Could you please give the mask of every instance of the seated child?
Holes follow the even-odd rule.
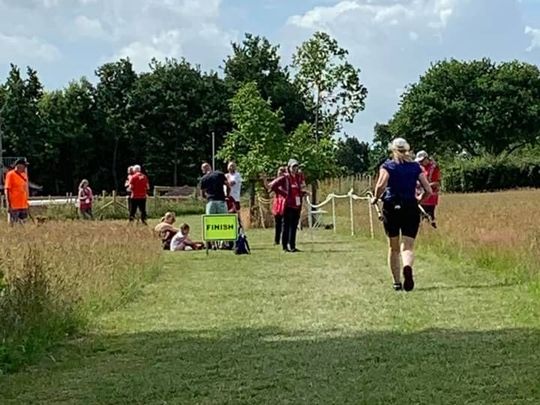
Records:
[[[171,241],[170,246],[170,251],[177,251],[198,250],[202,249],[204,245],[202,242],[194,242],[189,238],[189,234],[190,228],[188,224],[182,224],[178,233],[175,234]]]

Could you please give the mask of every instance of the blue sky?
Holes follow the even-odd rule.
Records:
[[[489,57],[497,61],[517,59],[540,65],[540,0],[224,0],[0,0],[0,79],[4,80],[11,62],[24,66],[29,65],[38,70],[41,79],[47,89],[63,88],[70,80],[84,75],[93,80],[93,72],[99,64],[129,55],[138,71],[145,70],[151,57],[184,57],[208,70],[218,70],[230,49],[230,42],[241,40],[245,31],[266,36],[273,42],[280,44],[283,61],[288,62],[296,46],[317,30],[327,31],[349,50],[351,62],[362,70],[361,77],[369,92],[365,111],[359,114],[354,124],[347,127],[347,132],[364,140],[371,140],[374,123],[387,121],[398,108],[399,96],[407,84],[415,82],[433,61],[452,57],[463,59]]]

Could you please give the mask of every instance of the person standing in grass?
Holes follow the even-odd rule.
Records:
[[[203,195],[207,200],[206,211],[206,215],[215,214],[227,214],[226,197],[230,192],[230,188],[229,183],[224,173],[218,170],[213,170],[210,164],[204,162],[201,167],[203,174],[200,184],[201,191]]]
[[[147,194],[149,187],[149,182],[147,176],[142,173],[140,165],[135,165],[133,168],[133,174],[129,181],[129,188],[131,191],[131,203],[129,213],[129,221],[133,223],[138,209],[140,211],[141,221],[144,225],[147,225],[147,215],[146,208]]]
[[[242,182],[242,178],[240,174],[237,170],[236,164],[233,162],[229,162],[227,168],[227,174],[225,175],[229,185],[230,189],[229,202],[228,207],[228,211],[231,212],[239,213],[241,207],[240,202]]]
[[[5,193],[8,212],[8,217],[10,225],[17,223],[23,224],[29,216],[29,185],[27,171],[28,161],[23,158],[17,160],[15,163],[15,167],[7,173],[5,181]]]
[[[274,217],[275,222],[274,245],[280,245],[283,228],[283,217],[285,208],[285,204],[286,200],[284,196],[278,193],[274,193],[273,197],[272,202],[271,210]],[[278,170],[276,179],[278,179],[285,175],[287,170],[285,166],[281,166]],[[266,179],[262,179],[265,181],[265,187],[269,190],[271,190],[272,183],[267,183]]]
[[[79,185],[78,194],[78,199],[79,211],[82,219],[93,219],[92,208],[93,202],[94,196],[93,198],[93,193],[89,185],[89,180],[83,179]]]
[[[296,238],[297,230],[300,218],[303,197],[307,194],[305,187],[306,187],[303,175],[299,171],[299,162],[295,159],[289,159],[287,170],[283,176],[279,177],[270,183],[270,188],[285,199],[285,204],[283,216],[283,222],[282,245],[284,251],[293,253],[301,251],[296,248]]]
[[[427,152],[422,150],[423,151],[418,152],[415,159],[421,166],[423,172],[432,189],[432,195],[428,198],[423,199],[421,205],[425,211],[431,218],[433,226],[436,227],[435,216],[435,210],[439,200],[439,194],[441,179],[441,173],[440,169],[434,160],[430,158]]]
[[[381,198],[383,202],[383,218],[384,228],[389,241],[388,263],[394,279],[393,289],[397,291],[401,290],[410,291],[414,289],[413,267],[414,263],[414,243],[418,232],[420,221],[420,213],[416,191],[417,181],[424,188],[423,198],[430,198],[432,190],[421,168],[411,157],[409,144],[402,138],[395,138],[389,146],[393,156],[385,162],[380,169],[378,180],[375,189],[374,196],[371,203],[375,205]],[[401,284],[401,264],[404,280]]]
[[[127,169],[127,177],[124,186],[126,190],[127,194],[127,200],[128,212],[131,212],[131,195],[130,180],[134,173],[133,170],[133,166],[129,166]]]

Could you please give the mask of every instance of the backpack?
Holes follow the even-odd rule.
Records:
[[[239,255],[244,254],[250,254],[250,250],[249,243],[248,243],[246,235],[242,232],[240,232],[235,244],[235,248],[234,250],[235,254]]]

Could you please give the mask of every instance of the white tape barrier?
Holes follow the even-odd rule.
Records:
[[[63,199],[50,199],[30,200],[28,204],[32,207],[44,206],[57,205],[75,205],[76,201],[76,199],[72,198],[67,198]]]
[[[319,210],[330,202],[332,205],[332,213],[333,231],[336,232],[336,216],[335,199],[349,199],[350,213],[350,224],[351,234],[353,237],[355,233],[354,216],[354,201],[367,201],[369,213],[371,239],[374,239],[374,228],[372,207],[371,200],[373,196],[371,192],[367,191],[364,196],[357,196],[352,188],[346,195],[341,195],[330,193],[324,201],[318,204],[312,204],[309,197],[306,198],[308,205],[309,214],[308,216],[309,226],[312,230],[314,226],[313,221],[313,216],[327,213],[324,211]]]

